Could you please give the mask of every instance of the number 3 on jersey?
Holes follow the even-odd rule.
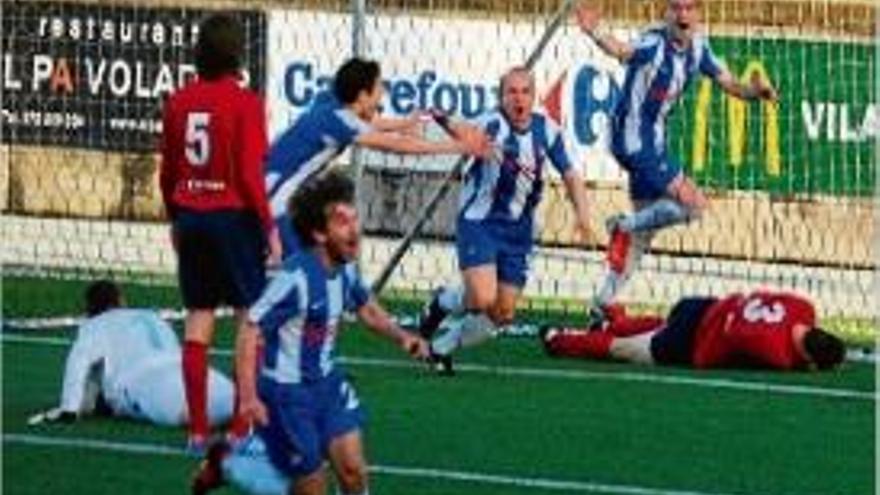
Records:
[[[185,141],[185,155],[189,163],[195,167],[200,167],[205,165],[209,162],[211,149],[210,142],[210,135],[208,130],[211,114],[204,112],[192,112],[187,115]]]
[[[743,316],[745,320],[751,323],[763,322],[770,324],[780,323],[784,320],[786,313],[784,305],[777,301],[770,304],[765,304],[760,298],[756,297],[748,300],[745,304],[743,310]]]

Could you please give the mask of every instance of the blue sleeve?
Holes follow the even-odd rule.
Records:
[[[340,148],[346,147],[354,142],[358,135],[368,132],[372,129],[368,124],[361,120],[348,110],[344,109],[338,109],[329,113],[324,130],[328,137],[335,141]]]
[[[263,334],[274,333],[289,320],[297,317],[300,313],[300,301],[304,278],[302,270],[290,271],[285,270],[278,273],[264,290],[260,297],[249,309],[249,320],[259,326]]]
[[[632,65],[637,66],[646,64],[654,58],[657,52],[661,48],[662,42],[662,36],[654,31],[648,31],[640,36],[633,44],[633,56],[627,61],[627,65]]]
[[[543,118],[545,129],[544,133],[546,141],[548,158],[555,169],[562,175],[572,168],[572,160],[561,129],[545,117]]]
[[[361,276],[355,264],[351,263],[345,266],[344,278],[345,286],[345,309],[348,311],[357,311],[370,300],[371,292],[369,288]]]
[[[710,78],[715,79],[720,75],[725,65],[716,57],[707,40],[705,40],[700,44],[699,63],[699,69],[701,73]]]

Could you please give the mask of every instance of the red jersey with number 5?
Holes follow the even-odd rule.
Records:
[[[177,207],[198,211],[212,211],[224,209],[245,209],[254,211],[268,232],[273,226],[267,203],[263,169],[267,145],[265,109],[261,98],[251,91],[240,87],[235,77],[229,76],[213,80],[194,80],[170,96],[164,107],[161,149],[160,185],[166,209],[172,217]]]
[[[700,321],[695,338],[693,361],[695,367],[702,368],[736,365],[748,365],[784,369],[802,368],[807,364],[797,351],[793,336],[793,330],[796,325],[815,326],[815,311],[812,304],[801,296],[788,293],[756,292],[747,295],[737,294],[729,296],[714,303]]]

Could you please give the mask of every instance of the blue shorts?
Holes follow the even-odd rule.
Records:
[[[294,479],[313,473],[322,466],[331,442],[336,438],[361,428],[364,422],[362,409],[358,398],[353,388],[339,372],[333,372],[326,377],[316,381],[294,384],[280,384],[269,378],[261,377],[259,384],[259,393],[269,412],[268,424],[258,428],[257,433],[263,440],[270,460],[277,469]]]
[[[258,298],[266,283],[266,276],[264,262],[266,251],[265,235],[256,213],[240,210],[224,210],[209,212],[199,212],[181,209],[175,217],[174,224],[177,240],[179,285],[185,308],[211,309],[226,304],[236,307],[248,307]]]
[[[710,306],[716,302],[716,298],[709,297],[705,298],[689,298],[681,299],[671,310],[666,319],[665,327],[651,338],[651,354],[657,364],[677,366],[689,366],[693,363],[692,359],[695,337],[700,321]]]
[[[668,195],[668,188],[671,182],[683,172],[680,164],[664,152],[659,154],[647,153],[628,154],[618,153],[613,154],[622,167],[628,172],[630,197],[635,201],[653,201]]]
[[[533,234],[531,222],[522,222],[511,224],[489,221],[474,221],[459,219],[457,226],[457,235],[456,242],[459,267],[462,271],[478,266],[487,265],[496,265],[498,280],[503,283],[521,288],[527,283],[528,259],[533,247]]]

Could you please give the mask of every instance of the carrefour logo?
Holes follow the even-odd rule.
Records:
[[[588,147],[597,144],[606,144],[610,120],[621,94],[621,87],[610,73],[588,63],[577,67],[571,77],[568,71],[562,74],[551,87],[543,101],[544,106],[549,116],[568,129],[578,145]]]
[[[496,107],[498,102],[498,86],[494,85],[457,81],[443,77],[434,70],[425,70],[411,76],[397,76],[382,80],[386,90],[382,110],[395,114],[404,115],[416,110],[432,108],[465,118],[474,118],[488,110]],[[298,110],[302,110],[311,105],[316,95],[325,90],[329,90],[332,82],[332,74],[320,74],[312,63],[304,61],[294,61],[286,67],[283,80],[283,93],[288,103]]]

